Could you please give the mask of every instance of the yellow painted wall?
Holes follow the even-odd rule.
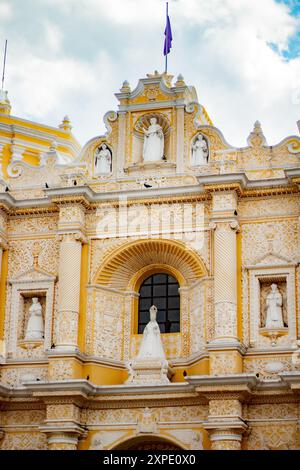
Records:
[[[78,344],[81,351],[85,353],[85,342],[86,320],[86,285],[88,282],[88,267],[89,247],[88,243],[82,246],[81,267],[80,294],[79,319],[78,340]]]

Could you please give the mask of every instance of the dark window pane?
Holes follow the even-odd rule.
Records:
[[[150,310],[148,309],[152,306],[151,299],[151,298],[140,298],[140,300],[139,304],[140,310]]]
[[[172,284],[168,286],[168,295],[171,296],[180,294],[178,292],[178,284]]]
[[[146,324],[139,324],[138,329],[138,333],[141,334],[143,333],[145,328]]]
[[[143,333],[144,329],[150,318],[149,308],[153,305],[157,306],[158,311],[157,319],[161,333],[180,332],[180,297],[178,291],[179,285],[176,279],[172,276],[163,273],[159,273],[151,276],[145,280],[140,289],[139,306],[138,331],[139,333]]]
[[[140,311],[139,318],[140,323],[145,323],[145,324],[149,322],[150,318],[150,315],[148,310],[144,311]]]
[[[180,316],[179,310],[169,310],[168,313],[168,321],[169,319],[172,323],[174,321],[179,322]]]
[[[158,323],[161,322],[165,322],[167,317],[166,315],[166,311],[164,310],[159,310],[158,312],[157,319]],[[177,318],[176,319],[177,321]]]
[[[151,297],[152,293],[151,292],[151,286],[142,286],[140,290],[140,296],[143,297]]]
[[[152,283],[152,276],[151,276],[145,280],[142,285],[151,285]]]
[[[158,310],[163,309],[167,308],[166,307],[166,298],[155,298],[154,296],[153,301],[153,305],[155,305],[156,306]]]
[[[153,284],[162,284],[166,283],[167,275],[163,274],[155,274],[153,277]]]
[[[166,297],[167,293],[167,289],[166,285],[155,285],[157,286],[153,286],[153,296],[162,296]]]
[[[180,300],[179,297],[169,297],[168,300],[168,307],[172,309],[174,308],[179,309],[180,304]]]
[[[169,329],[170,333],[173,333],[180,332],[179,323],[171,323],[170,330]]]

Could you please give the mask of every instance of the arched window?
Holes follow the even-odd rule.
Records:
[[[150,276],[143,282],[140,288],[138,320],[138,333],[143,333],[145,326],[150,321],[149,310],[152,305],[156,306],[158,310],[157,321],[159,325],[161,333],[175,333],[180,331],[180,304],[179,285],[177,280],[173,276],[163,273],[159,273]]]

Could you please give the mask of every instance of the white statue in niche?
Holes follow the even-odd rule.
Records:
[[[37,296],[32,299],[32,304],[29,309],[29,314],[25,338],[26,341],[35,340],[39,340],[37,341],[43,340],[44,334],[44,327],[42,311],[42,307]]]
[[[157,307],[153,305],[150,309],[150,320],[144,329],[143,336],[139,352],[136,358],[137,360],[142,359],[166,359],[166,358],[162,343],[160,329],[158,324],[156,320],[157,314]]]
[[[164,136],[162,128],[157,122],[157,118],[154,117],[150,119],[150,125],[148,129],[143,128],[144,135],[143,156],[143,160],[146,162],[155,161],[159,161],[163,159],[164,149]]]
[[[106,144],[102,144],[97,150],[95,156],[95,175],[100,175],[112,173],[111,172],[112,157],[110,151]]]
[[[282,310],[282,306],[283,302],[281,293],[279,292],[277,284],[273,283],[271,286],[271,290],[266,298],[266,321],[265,328],[282,328],[284,327]]]
[[[206,165],[208,161],[209,152],[207,143],[202,134],[199,134],[193,142],[192,147],[192,165],[195,166]]]

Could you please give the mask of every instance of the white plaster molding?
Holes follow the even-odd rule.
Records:
[[[93,395],[97,396],[108,395],[114,395],[119,396],[128,395],[161,393],[162,394],[185,393],[190,394],[193,390],[193,386],[186,383],[171,383],[167,385],[130,385],[96,386],[85,380],[70,379],[68,380],[53,382],[54,381],[41,382],[24,382],[24,386],[29,390],[33,392],[60,392],[58,391],[80,392],[86,395]]]
[[[15,123],[11,125],[3,123],[0,123],[0,129],[6,132],[11,134],[13,129],[15,134],[20,134],[26,137],[37,138],[41,141],[48,147],[52,140],[56,140],[60,145],[65,147],[69,149],[73,154],[78,154],[80,150],[80,144],[60,137],[53,133],[52,135],[48,131],[56,131],[62,132],[61,129],[43,125],[41,126],[46,129],[44,132],[36,129],[28,128],[27,125],[32,124],[36,125],[36,123],[32,121],[25,120],[18,117],[14,119],[16,119],[20,122],[24,122],[24,125]],[[19,145],[34,148],[40,149],[44,146],[37,144],[33,143],[19,137],[14,140]],[[10,138],[7,142],[11,142]],[[13,118],[15,116],[10,116]]]

